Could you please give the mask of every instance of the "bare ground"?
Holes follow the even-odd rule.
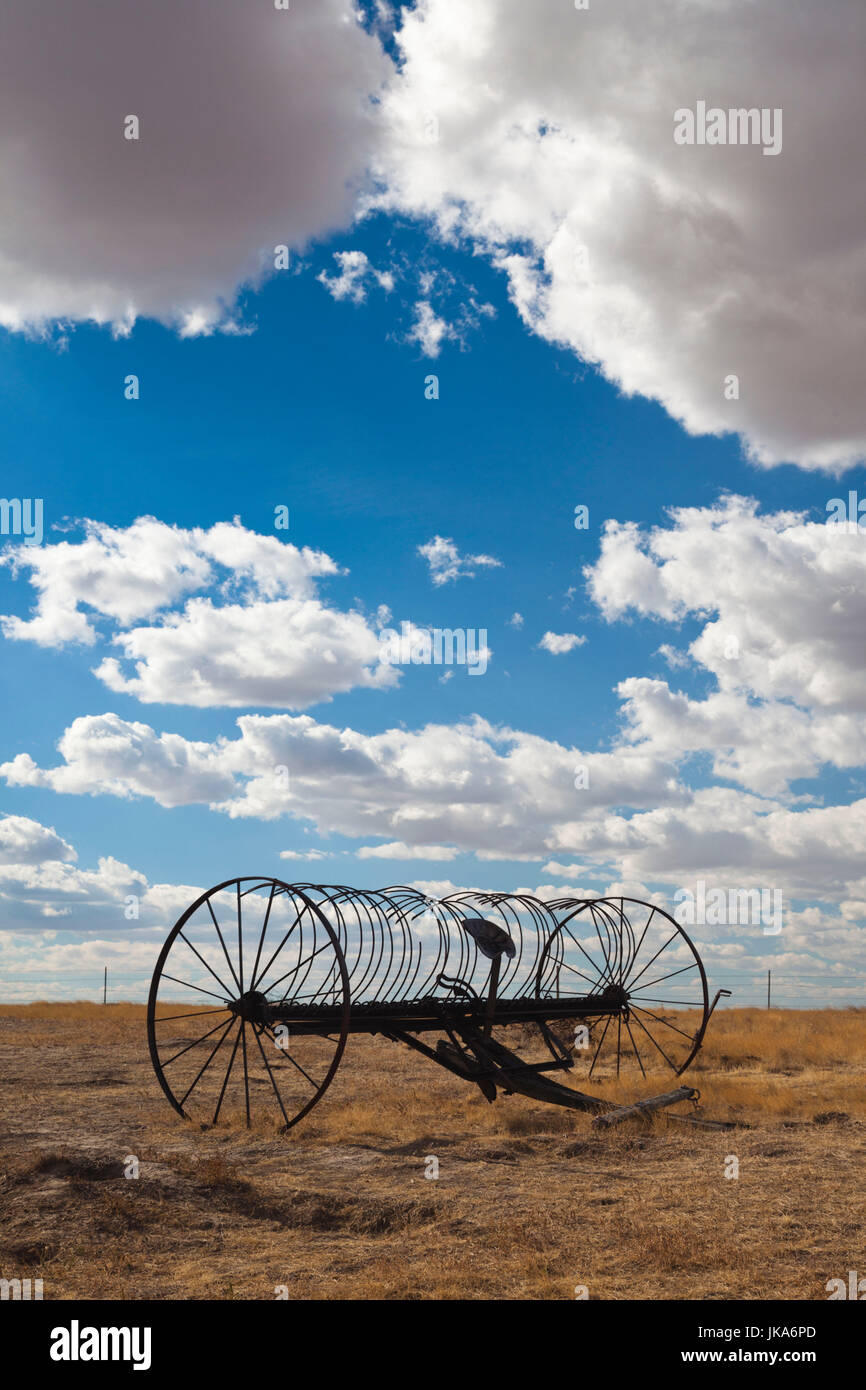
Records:
[[[138,1006],[35,1005],[0,1009],[0,1277],[42,1277],[45,1299],[273,1299],[282,1285],[290,1298],[572,1299],[579,1284],[596,1299],[824,1299],[827,1279],[866,1269],[866,1010],[795,1013],[729,1010],[713,1019],[706,1049],[684,1079],[701,1088],[703,1114],[750,1125],[727,1132],[693,1130],[664,1120],[594,1132],[588,1115],[546,1107],[514,1095],[491,1104],[425,1060],[380,1039],[351,1039],[336,1081],[317,1109],[287,1136],[235,1125],[202,1132],[173,1114],[158,1088],[145,1051],[143,1009]],[[669,1089],[671,1079],[657,1076],[618,1089],[628,1097]],[[439,1179],[425,1178],[428,1155],[438,1159]],[[140,1166],[137,1180],[123,1175],[134,1155]],[[739,1178],[726,1178],[732,1155],[739,1160]],[[610,1080],[598,1093],[617,1094]]]

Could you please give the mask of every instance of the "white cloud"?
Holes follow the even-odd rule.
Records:
[[[76,856],[73,848],[57,834],[55,830],[25,817],[13,815],[3,815],[0,819],[0,865],[33,865],[47,862],[64,863],[74,860]]]
[[[495,558],[485,554],[473,555],[462,555],[452,539],[436,535],[428,542],[418,547],[418,552],[427,562],[432,581],[435,586],[440,586],[464,577],[473,578],[476,568],[502,567],[502,562]]]
[[[861,639],[866,621],[866,549],[859,535],[849,535],[789,511],[759,516],[756,502],[731,496],[713,507],[671,509],[671,524],[642,533],[634,524],[607,523],[598,563],[586,569],[591,595],[609,621],[631,612],[675,622],[690,616],[705,620],[705,627],[687,651],[692,659],[713,674],[723,690],[749,690],[765,698],[791,699],[806,707],[866,710],[866,647]]]
[[[671,509],[669,524],[643,531],[632,523],[608,522],[598,562],[586,569],[590,593],[609,622],[632,614],[667,622],[698,621],[702,628],[684,653],[665,644],[659,649],[675,669],[692,664],[712,677],[716,688],[700,700],[672,690],[666,681],[634,676],[618,684],[625,720],[624,740],[666,758],[702,751],[711,755],[714,774],[768,795],[782,794],[792,779],[816,777],[825,764],[849,770],[866,764],[866,569],[864,538],[787,511],[759,516],[756,502],[729,496],[713,507]]]
[[[567,653],[577,647],[582,645],[587,641],[586,637],[570,633],[557,634],[551,631],[546,631],[538,643],[539,648],[555,655]]]
[[[52,647],[75,641],[93,645],[100,635],[96,617],[124,628],[110,638],[123,657],[106,656],[94,672],[113,691],[133,694],[145,703],[302,708],[353,688],[386,689],[399,683],[401,672],[388,660],[379,638],[380,612],[372,622],[360,612],[334,609],[315,597],[315,582],[342,572],[329,555],[247,530],[238,521],[187,530],[142,517],[125,530],[86,521],[84,541],[9,548],[0,558],[16,575],[27,571],[38,598],[35,613],[28,620],[9,614],[0,618],[5,637]],[[189,597],[180,611],[170,607],[196,589],[216,589],[220,602],[209,596]],[[128,626],[149,617],[149,625]]]
[[[0,774],[10,786],[48,787],[57,792],[84,795],[146,796],[165,807],[217,801],[231,795],[235,785],[231,769],[226,764],[224,740],[213,744],[189,741],[175,734],[158,735],[148,725],[124,720],[114,713],[76,718],[57,743],[64,763],[48,772],[39,768],[26,752],[0,766]]]
[[[166,928],[166,912],[174,916],[201,891],[184,885],[149,885],[144,875],[109,856],[100,858],[96,869],[79,868],[75,849],[53,829],[29,818],[9,815],[0,819],[0,950],[3,956],[4,985],[8,987],[16,961],[7,932],[43,930],[49,925],[86,933],[108,930],[129,933],[131,924],[124,915],[127,897],[132,894],[137,900],[139,915],[135,931],[155,926]],[[50,979],[52,971],[41,950],[36,962]]]
[[[572,876],[576,876],[586,871],[582,866],[571,864],[563,864],[556,861],[551,861],[543,865],[541,872],[555,877],[566,878]]]
[[[524,623],[524,618],[519,612],[515,612],[508,621],[509,625],[517,629],[521,629]]]
[[[460,851],[454,847],[438,845],[418,845],[410,846],[400,840],[380,845],[359,847],[355,852],[359,859],[415,860],[420,859],[446,861],[454,859]]]
[[[441,236],[487,254],[507,277],[512,301],[531,330],[597,364],[622,390],[656,399],[692,433],[738,431],[759,463],[792,460],[810,468],[846,464],[866,453],[860,370],[866,351],[866,262],[859,189],[864,13],[860,0],[838,0],[832,25],[792,0],[709,0],[685,7],[679,0],[625,0],[584,13],[559,0],[524,6],[505,0],[476,0],[469,14],[462,0],[418,0],[398,34],[403,61],[383,104],[388,144],[380,157],[381,205],[432,220]],[[783,152],[769,159],[754,147],[682,146],[673,142],[674,111],[702,100],[723,107],[781,107],[784,112]],[[725,378],[739,377],[739,399],[725,399]],[[429,139],[430,112],[437,118],[437,139]]]
[[[339,268],[339,274],[330,277],[323,270],[316,278],[336,300],[348,299],[357,305],[365,301],[369,284],[374,283],[387,292],[394,288],[394,277],[392,271],[379,272],[372,266],[366,254],[359,250],[333,253]]]
[[[178,703],[201,707],[267,706],[302,709],[353,688],[384,689],[398,684],[400,670],[384,658],[378,636],[361,613],[334,611],[316,600],[285,600],[216,606],[207,598],[190,599],[182,614],[166,615],[159,625],[134,629],[113,639],[134,666],[133,675],[126,674],[120,661],[107,657],[94,672],[111,690],[131,694],[146,703]]]
[[[286,12],[237,0],[187,0],[181,24],[172,0],[153,0],[135,7],[80,0],[73,16],[14,0],[5,13],[0,72],[0,160],[4,189],[3,250],[0,259],[0,322],[13,329],[88,318],[126,332],[138,315],[158,318],[190,333],[232,323],[236,289],[273,269],[275,246],[297,247],[351,220],[354,200],[376,141],[376,108],[370,100],[389,68],[377,39],[358,26],[348,0],[295,0]],[[140,117],[140,140],[123,139],[124,119],[130,113]]]
[[[456,336],[454,329],[448,324],[446,320],[436,313],[429,301],[423,300],[416,304],[413,324],[407,335],[407,341],[418,343],[424,356],[431,358],[438,357],[443,343]]]

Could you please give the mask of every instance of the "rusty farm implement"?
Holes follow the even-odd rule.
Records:
[[[374,890],[287,884],[271,877],[230,879],[199,897],[179,919],[160,952],[150,990],[147,1019],[150,1054],[161,1087],[175,1111],[208,1127],[232,1116],[248,1126],[263,1118],[287,1130],[311,1111],[333,1081],[350,1034],[377,1035],[401,1043],[481,1090],[489,1100],[513,1092],[576,1109],[608,1109],[610,1103],[563,1085],[550,1075],[579,1067],[589,1082],[623,1074],[681,1076],[699,1050],[712,1009],[703,963],[688,936],[669,914],[652,904],[626,898],[538,900],[527,895],[463,892],[438,900],[406,886]],[[541,1053],[539,1060],[525,1060],[512,1046]],[[684,1088],[668,1094],[678,1100],[695,1094]]]

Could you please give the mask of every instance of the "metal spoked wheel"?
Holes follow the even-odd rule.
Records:
[[[332,1081],[344,1049],[349,1019],[349,983],[340,939],[317,905],[300,889],[271,878],[246,877],[226,881],[201,896],[180,918],[162,948],[153,976],[147,1010],[148,1040],[152,1062],[162,1089],[177,1112],[208,1127],[217,1123],[266,1124],[285,1130],[297,1123],[320,1099]],[[296,1007],[308,1017],[322,1005],[334,1025],[330,1034],[295,1030],[291,1025],[273,1021],[267,1010],[276,1005]]]
[[[680,1075],[699,1051],[710,1013],[707,982],[703,964],[691,940],[674,918],[653,904],[627,898],[599,900],[559,900],[548,904],[559,924],[546,943],[536,978],[536,997],[561,998],[585,996],[604,1005],[598,1014],[575,1020],[569,1047],[576,1063],[584,1062],[585,1074],[600,1081],[626,1072],[644,1075],[660,1071]]]

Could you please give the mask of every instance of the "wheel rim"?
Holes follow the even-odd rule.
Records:
[[[668,913],[653,904],[629,898],[587,900],[559,900],[548,905],[560,922],[545,946],[536,980],[536,996],[553,998],[602,997],[621,1007],[575,1020],[575,1033],[570,1049],[576,1062],[581,1060],[589,1077],[600,1079],[627,1073],[645,1076],[660,1070],[677,1076],[687,1069],[701,1045],[709,1014],[708,987],[702,960],[686,932]]]
[[[162,948],[151,984],[147,1015],[149,1052],[163,1092],[178,1113],[207,1127],[218,1123],[273,1124],[286,1131],[317,1105],[332,1080],[344,1050],[349,1020],[349,982],[339,937],[317,906],[303,891],[275,879],[249,877],[229,880],[203,894],[182,914]],[[326,1004],[335,1023],[331,1035],[322,1036],[271,1022],[261,1013],[265,1005],[281,1003],[312,1009]]]

